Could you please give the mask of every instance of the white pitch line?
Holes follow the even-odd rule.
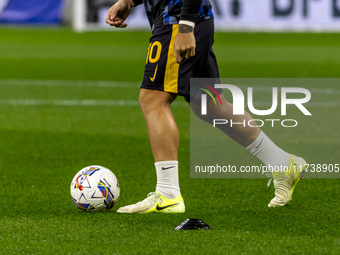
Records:
[[[139,106],[139,102],[136,100],[94,100],[90,99],[82,100],[51,100],[29,99],[5,99],[0,101],[0,105],[19,106]],[[333,108],[340,107],[340,102],[311,102],[306,105],[306,107],[327,108]],[[177,101],[179,102],[174,102],[173,106],[188,107],[187,103],[182,101]],[[267,103],[255,102],[256,107],[270,107],[271,105]]]
[[[120,88],[138,88],[141,84],[137,82],[115,81],[97,81],[65,80],[47,80],[19,79],[0,79],[0,86],[56,86],[64,86],[87,87],[97,87]]]
[[[6,100],[0,100],[0,104],[2,105],[23,106],[137,106],[139,105],[137,100],[49,100],[29,99],[10,99]]]
[[[4,100],[0,100],[0,105],[21,106],[139,106],[139,102],[136,100],[90,100],[92,99],[84,100],[50,100],[30,99],[8,99]],[[184,102],[176,102],[175,101],[174,106],[186,106],[188,105]]]

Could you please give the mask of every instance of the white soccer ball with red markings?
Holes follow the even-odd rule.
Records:
[[[120,189],[118,180],[113,172],[106,168],[101,166],[93,165],[84,168],[77,173],[73,179],[70,188],[70,190],[73,201],[78,208],[85,211],[103,211],[110,210],[114,206],[118,199],[120,194]]]

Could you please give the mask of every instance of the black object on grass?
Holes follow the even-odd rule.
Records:
[[[181,224],[174,228],[174,230],[193,230],[202,229],[206,230],[210,229],[210,226],[200,219],[196,219],[190,218],[182,222]]]

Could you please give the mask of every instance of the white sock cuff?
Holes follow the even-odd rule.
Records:
[[[155,166],[157,167],[158,166],[173,165],[178,166],[178,161],[157,161],[159,162],[155,162]]]
[[[261,132],[254,142],[246,148],[250,153],[254,155],[268,167],[287,166],[289,165],[289,154],[276,145],[265,133],[261,131]]]
[[[248,150],[252,152],[252,150],[256,147],[258,147],[265,137],[266,136],[262,130],[259,135],[254,142],[247,147],[246,146],[246,150]]]

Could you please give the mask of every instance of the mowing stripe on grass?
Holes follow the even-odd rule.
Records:
[[[90,99],[80,100],[51,100],[29,99],[7,99],[3,100],[0,100],[0,105],[24,106],[139,106],[139,102],[136,100],[94,100]],[[326,108],[331,108],[340,107],[340,102],[310,102],[307,107]],[[173,106],[187,107],[188,106],[186,102],[178,101],[174,102]],[[269,103],[262,103],[258,102],[260,103],[256,103],[256,106],[265,107],[270,107]]]
[[[124,88],[137,88],[140,86],[140,82],[115,81],[94,81],[96,80],[91,81],[73,80],[48,80],[26,79],[0,79],[0,86],[60,86],[64,86],[87,87],[91,87]],[[307,88],[314,94],[340,94],[340,89],[323,87],[324,88]],[[271,93],[272,91],[269,86],[255,86],[255,91],[266,92]],[[246,90],[248,86],[240,86],[241,90]]]

